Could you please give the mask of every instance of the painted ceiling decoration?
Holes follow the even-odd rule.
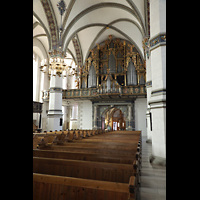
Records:
[[[72,42],[73,42],[76,53],[76,58],[78,66],[82,66],[82,54],[79,40],[77,35],[75,35],[72,40]]]
[[[67,12],[63,21],[63,27],[65,27],[69,16],[73,6],[76,0],[71,0],[67,8]]]
[[[90,53],[90,49],[93,49],[97,44],[99,44],[107,39],[108,35],[112,35],[117,38],[128,41],[134,46],[142,59],[145,59],[142,41],[149,36],[149,21],[149,0],[97,0],[93,1],[89,0],[64,0],[66,7],[66,11],[63,13],[62,24],[63,31],[62,36],[62,51],[66,52],[70,52],[75,59],[78,66],[83,66],[87,58]],[[33,39],[39,41],[34,43],[35,47],[34,52],[40,54],[40,52],[37,47],[38,42],[41,43],[46,53],[59,48],[59,30],[61,21],[58,7],[57,6],[59,0],[33,0]]]
[[[75,17],[70,23],[66,29],[63,34],[63,38],[65,38],[74,24],[81,18],[85,15],[88,14],[88,13],[94,11],[92,10],[108,7],[116,7],[120,9],[126,10],[126,11],[131,13],[132,15],[136,16],[140,23],[144,31],[145,29],[141,19],[138,15],[136,11],[131,9],[128,7],[121,4],[113,3],[99,3],[101,4],[97,4],[90,7],[84,10]],[[132,6],[134,5],[132,4],[131,4]]]
[[[41,2],[45,11],[46,16],[48,21],[51,35],[52,43],[52,49],[56,49],[58,44],[58,27],[56,22],[55,15],[53,12],[53,10],[51,4],[49,0],[41,0]]]

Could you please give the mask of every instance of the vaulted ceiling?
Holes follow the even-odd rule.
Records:
[[[89,53],[90,49],[94,48],[98,42],[98,44],[109,38],[108,35],[113,35],[113,38],[119,38],[128,41],[133,44],[143,58],[143,54],[142,41],[145,36],[148,36],[148,21],[147,10],[148,0],[64,0],[67,8],[62,18],[62,24],[64,29],[62,34],[63,50],[70,52],[76,61],[77,65],[83,65]],[[57,5],[59,0],[33,0],[33,51],[39,55],[43,59],[48,58],[48,51],[56,48],[59,40],[59,29],[61,21],[61,17]]]

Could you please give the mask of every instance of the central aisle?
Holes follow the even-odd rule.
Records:
[[[149,162],[149,157],[152,153],[152,144],[146,143],[147,138],[146,137],[142,137],[142,159],[141,178],[141,186],[140,188],[141,200],[166,200],[166,166],[163,166],[152,164]]]

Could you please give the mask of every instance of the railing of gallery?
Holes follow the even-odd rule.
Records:
[[[41,113],[42,111],[42,104],[44,103],[33,101],[33,113]]]
[[[144,85],[135,85],[131,86],[121,86],[118,88],[114,88],[113,90],[112,86],[108,91],[106,87],[104,88],[94,88],[76,89],[71,89],[63,90],[62,93],[62,97],[63,99],[82,98],[97,98],[100,96],[108,95],[127,96],[134,95],[138,96],[142,95],[146,95],[146,86]],[[42,99],[45,100],[49,100],[49,90],[46,90],[42,91]]]

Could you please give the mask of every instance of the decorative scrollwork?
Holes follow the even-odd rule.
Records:
[[[106,40],[100,44],[96,44],[96,47],[90,50],[90,54],[89,56],[86,60],[85,68],[84,69],[83,67],[81,72],[83,77],[87,77],[88,76],[91,65],[93,65],[95,69],[97,82],[96,83],[97,87],[104,81],[106,77],[109,77],[106,75],[111,75],[111,77],[117,81],[121,81],[120,85],[122,86],[126,86],[126,77],[127,71],[130,61],[132,61],[133,62],[136,69],[137,73],[143,73],[142,75],[144,76],[146,72],[146,68],[143,67],[144,60],[142,60],[137,50],[134,45],[124,40],[122,40],[118,38],[113,38],[113,35],[109,35],[107,40]],[[112,70],[110,70],[110,55],[113,54],[115,61],[115,68],[112,64]],[[138,77],[139,79],[139,74]]]

